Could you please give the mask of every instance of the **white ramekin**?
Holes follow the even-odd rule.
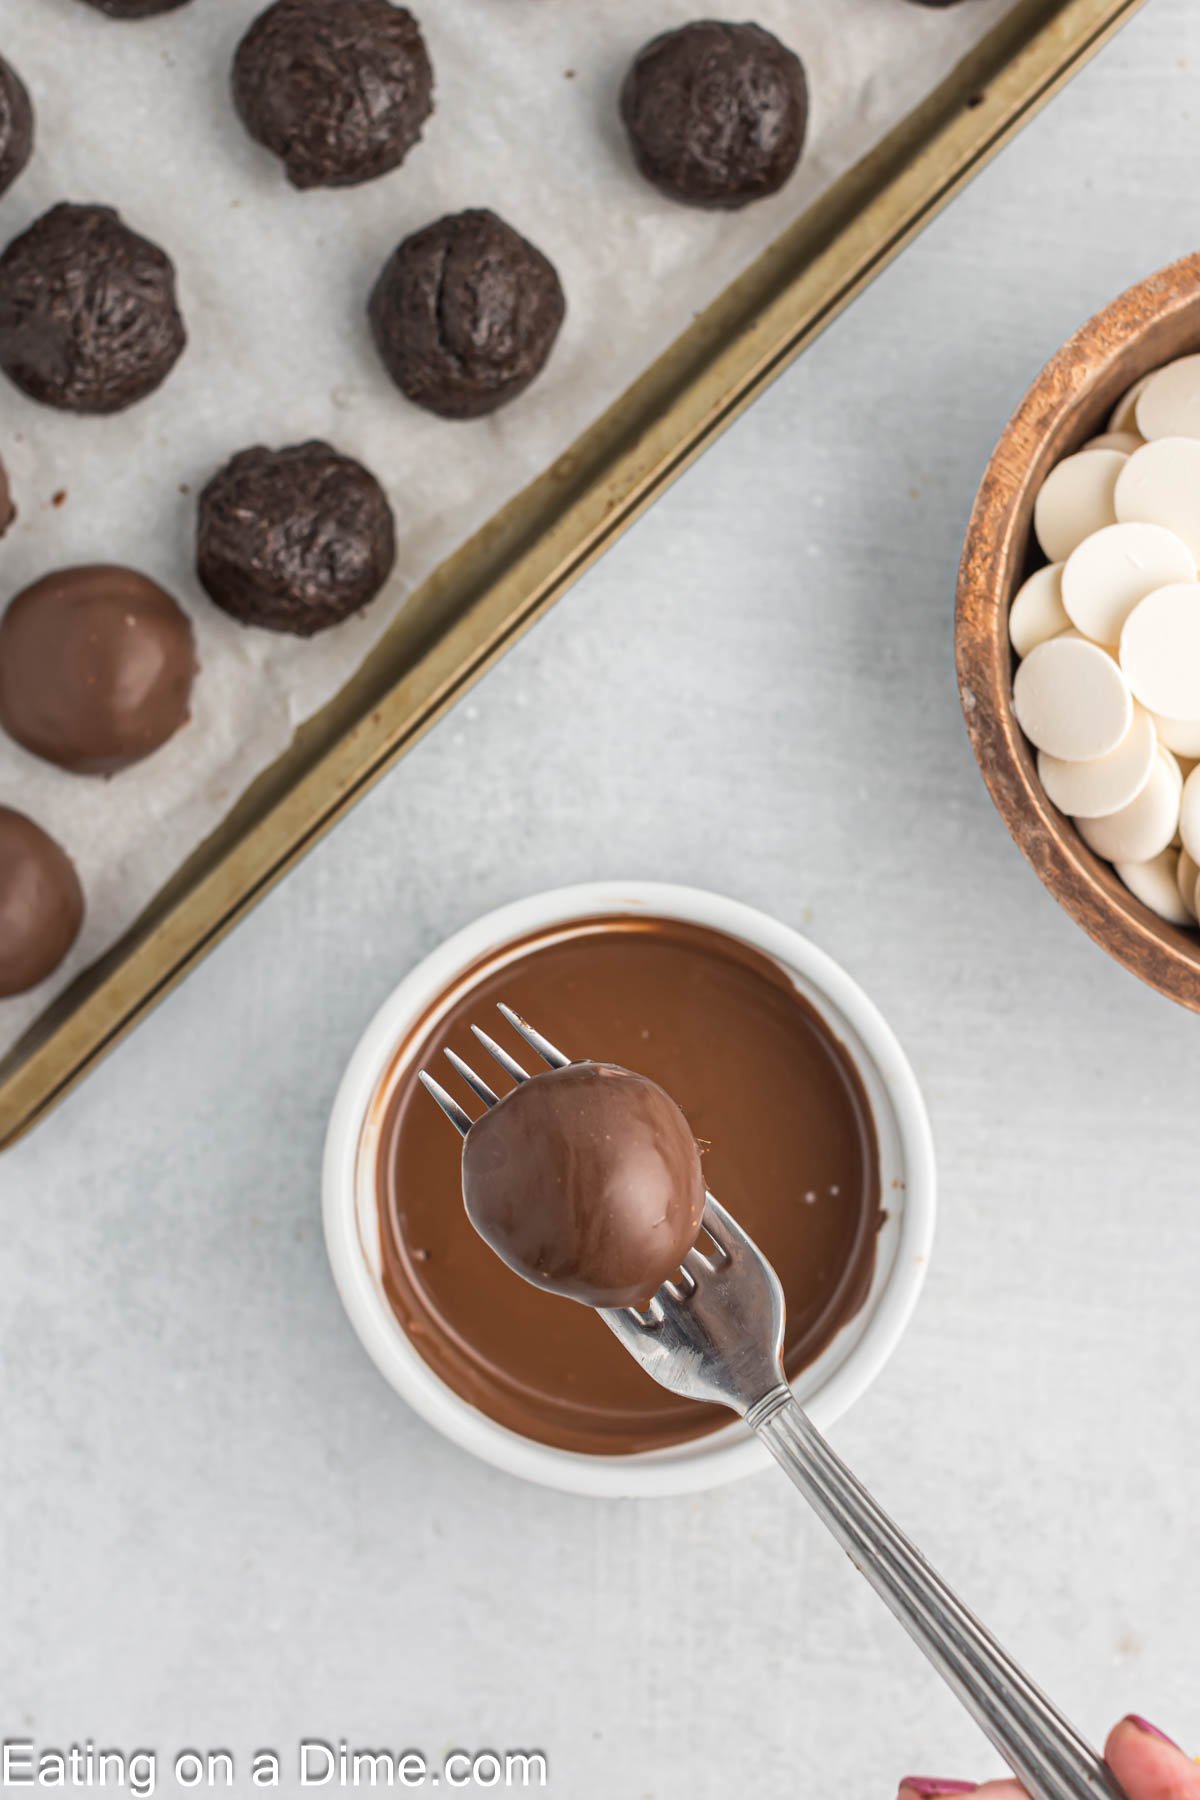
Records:
[[[738,1421],[698,1441],[625,1457],[583,1454],[536,1443],[498,1424],[454,1393],[420,1357],[394,1315],[380,1283],[374,1149],[383,1110],[377,1102],[379,1086],[412,1027],[462,971],[509,942],[550,926],[585,917],[642,914],[706,925],[741,939],[782,964],[852,1054],[868,1092],[878,1132],[885,1222],[880,1233],[874,1278],[866,1305],[792,1385],[819,1427],[828,1427],[868,1388],[896,1346],[915,1306],[927,1267],[936,1213],[934,1152],[927,1113],[910,1064],[876,1007],[847,974],[795,930],[742,903],[704,890],[642,881],[608,881],[540,893],[494,911],[454,935],[420,963],[382,1004],[350,1059],[333,1106],[324,1155],[323,1207],[326,1244],[337,1288],[362,1344],[388,1382],[424,1418],[453,1442],[507,1472],[567,1492],[606,1497],[671,1495],[707,1488],[763,1467],[763,1454]]]

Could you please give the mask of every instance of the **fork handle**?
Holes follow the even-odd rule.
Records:
[[[764,1397],[746,1416],[747,1421],[868,1581],[945,1680],[1035,1800],[1127,1800],[1111,1771],[961,1602],[829,1446],[785,1386]]]

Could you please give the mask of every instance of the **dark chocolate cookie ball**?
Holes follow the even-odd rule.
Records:
[[[233,71],[234,104],[250,134],[283,160],[289,181],[300,189],[366,182],[397,167],[420,137],[422,126],[433,110],[433,72],[419,27],[410,12],[385,0],[277,0],[255,20],[236,49]]]
[[[656,37],[642,48],[627,74],[621,93],[621,110],[639,169],[648,180],[673,199],[709,208],[736,208],[777,191],[793,172],[804,144],[808,112],[807,85],[801,60],[769,32],[756,25],[700,20]]]
[[[122,410],[149,394],[163,381],[184,349],[187,335],[176,303],[174,266],[162,250],[127,227],[111,207],[63,204],[54,207],[8,245],[0,258],[0,368],[33,399],[76,413],[105,414]]]
[[[462,1169],[464,1202],[473,1226],[509,1267],[535,1285],[594,1307],[642,1305],[678,1270],[700,1231],[706,1198],[700,1154],[688,1122],[676,1103],[653,1081],[612,1064],[578,1063],[542,1074],[514,1088],[472,1125],[464,1143]]]
[[[166,591],[138,571],[115,565],[83,565],[56,571],[25,588],[12,601],[0,622],[0,725],[27,750],[72,772],[107,775],[136,763],[162,746],[189,718],[190,696],[196,665],[192,628],[186,615]]]
[[[366,605],[383,585],[395,561],[394,518],[381,486],[365,467],[319,440],[275,451],[256,446],[235,456],[205,487],[199,501],[197,565],[201,582],[217,605],[241,622],[307,637],[336,624]]]
[[[0,56],[0,194],[6,191],[24,169],[32,152],[34,133],[34,115],[28,91],[14,69]]]
[[[186,3],[186,0],[86,0],[86,3],[114,18],[125,20],[136,20],[173,10]]]
[[[46,978],[62,961],[78,935],[84,912],[83,892],[74,866],[60,846],[30,818],[10,807],[0,805],[0,1000],[29,990]]]
[[[473,210],[443,218],[404,240],[385,264],[369,300],[369,317],[375,341],[389,374],[410,400],[446,418],[464,419],[490,413],[522,392],[546,363],[566,312],[564,294],[554,267],[540,251],[489,210]]]

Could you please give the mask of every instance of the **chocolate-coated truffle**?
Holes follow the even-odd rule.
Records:
[[[410,12],[385,0],[276,0],[252,24],[237,48],[232,72],[235,105],[250,135],[282,159],[289,181],[298,188],[351,185],[373,179],[397,167],[421,136],[421,128],[433,110],[433,71],[418,24]]]
[[[3,537],[16,518],[17,510],[12,494],[10,481],[4,464],[0,460],[0,538]]]
[[[709,208],[736,208],[777,191],[791,175],[803,148],[808,114],[807,84],[801,59],[759,25],[702,20],[659,35],[643,47],[628,72],[621,92],[621,110],[639,169],[646,178],[673,199]]]
[[[186,3],[186,0],[86,0],[86,3],[114,18],[124,20],[137,20],[173,10]]]
[[[129,229],[112,208],[60,203],[9,244],[0,257],[0,366],[15,384],[36,400],[70,411],[100,415],[120,411],[147,395],[163,381],[185,347],[186,333],[176,304],[174,265],[158,247]]]
[[[28,91],[12,66],[0,56],[0,194],[6,191],[28,163],[32,151],[34,134],[34,115]]]
[[[385,264],[370,298],[369,315],[375,342],[389,374],[408,399],[446,418],[467,419],[490,413],[522,392],[545,365],[565,315],[565,299],[555,268],[539,250],[489,210],[472,210],[443,218],[404,240]]]
[[[676,1271],[697,1237],[706,1200],[699,1151],[686,1119],[673,1100],[654,1081],[609,1064],[581,1063],[540,1075],[518,1086],[472,1125],[463,1147],[463,1191],[468,1216],[482,1237],[513,1270],[538,1286],[592,1306],[640,1305]]]
[[[6,806],[0,806],[0,1000],[27,991],[47,977],[62,961],[78,935],[84,912],[83,894],[75,868],[61,847],[26,815]]]
[[[139,572],[118,566],[88,565],[56,571],[16,595],[0,622],[0,724],[27,750],[73,772],[104,775],[124,768],[160,748],[187,720],[196,659],[190,620],[167,592]]]
[[[236,455],[205,487],[199,501],[197,568],[201,581],[216,604],[243,623],[308,636],[334,625],[365,606],[381,588],[395,561],[394,524],[390,506],[377,480],[365,467],[320,440],[278,450],[255,447]]]

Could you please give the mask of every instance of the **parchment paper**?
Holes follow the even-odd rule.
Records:
[[[759,0],[744,10],[794,48],[806,62],[813,108],[802,167],[780,195],[734,214],[710,214],[669,203],[635,174],[616,112],[616,91],[633,53],[653,33],[706,13],[691,0],[412,0],[435,64],[436,112],[402,169],[360,189],[295,193],[275,160],[246,137],[230,106],[227,77],[234,47],[262,0],[193,0],[180,11],[144,22],[114,22],[76,0],[0,0],[0,48],[30,86],[38,116],[34,162],[0,203],[0,242],[61,199],[110,203],[175,259],[190,346],[163,388],[136,408],[108,419],[75,418],[32,403],[0,377],[0,454],[8,465],[20,519],[0,545],[0,603],[48,569],[80,561],[128,562],[162,582],[192,614],[201,664],[191,724],[149,761],[106,781],[65,775],[0,737],[0,800],[29,812],[70,851],[86,888],[88,914],[80,940],[61,970],[32,994],[0,1003],[0,1052],[11,1044],[62,986],[113,942],[292,734],[351,674],[414,586],[566,446],[779,231],[938,83],[1012,2],[975,0],[946,12],[894,0]],[[392,585],[366,614],[306,643],[237,626],[209,603],[192,573],[195,494],[218,464],[249,443],[288,444],[319,435],[366,462],[387,488],[397,517],[399,557]],[[569,315],[548,369],[526,395],[488,421],[443,422],[407,404],[381,371],[365,326],[365,300],[379,267],[399,239],[442,213],[488,205],[535,241],[559,267]]]

